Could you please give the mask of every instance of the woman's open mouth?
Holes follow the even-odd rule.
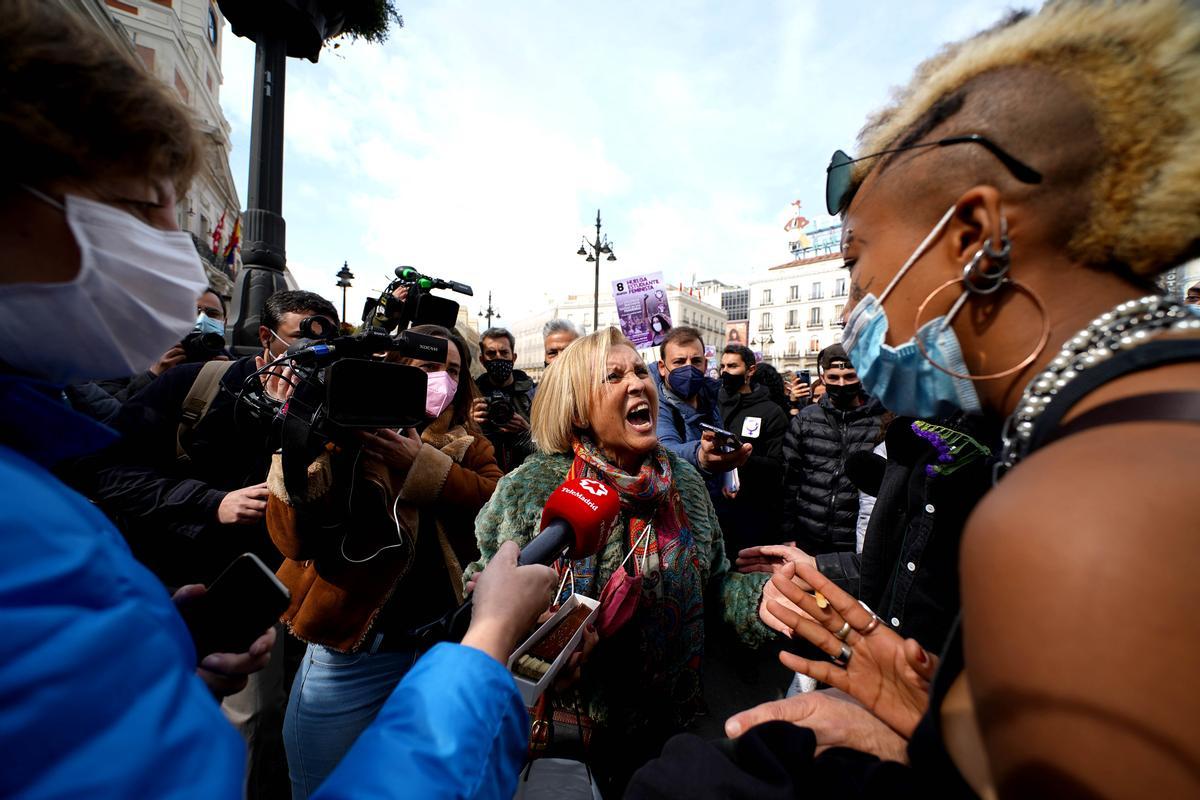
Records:
[[[626,414],[626,421],[633,429],[639,432],[648,432],[654,429],[654,422],[649,404],[643,401],[633,406]]]

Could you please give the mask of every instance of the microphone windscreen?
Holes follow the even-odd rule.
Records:
[[[560,519],[569,524],[574,532],[574,543],[568,551],[568,557],[572,559],[584,558],[593,555],[602,549],[616,523],[621,508],[616,490],[601,481],[589,478],[567,480],[552,493],[544,506],[540,529],[545,529],[552,521]]]

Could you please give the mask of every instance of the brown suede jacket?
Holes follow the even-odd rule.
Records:
[[[267,526],[272,539],[286,559],[276,574],[291,591],[291,604],[281,619],[298,638],[344,652],[356,651],[366,639],[381,611],[413,563],[421,515],[434,513],[438,538],[450,585],[460,602],[463,594],[462,566],[478,556],[474,535],[474,517],[492,495],[501,474],[488,438],[451,425],[453,409],[448,409],[422,433],[423,444],[408,471],[392,470],[375,460],[362,460],[351,494],[334,485],[333,474],[349,474],[348,453],[326,451],[309,466],[308,496],[293,504],[284,487],[280,455],[275,454],[268,479]]]

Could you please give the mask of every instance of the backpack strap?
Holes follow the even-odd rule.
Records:
[[[233,363],[232,361],[209,361],[203,365],[184,400],[181,409],[181,419],[177,430],[176,445],[176,455],[178,463],[186,463],[191,460],[184,445],[184,437],[192,432],[199,422],[208,412],[220,389],[222,379]]]

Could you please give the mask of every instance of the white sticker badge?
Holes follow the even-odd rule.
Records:
[[[748,416],[744,419],[741,432],[741,436],[745,438],[758,438],[761,430],[761,418]]]

